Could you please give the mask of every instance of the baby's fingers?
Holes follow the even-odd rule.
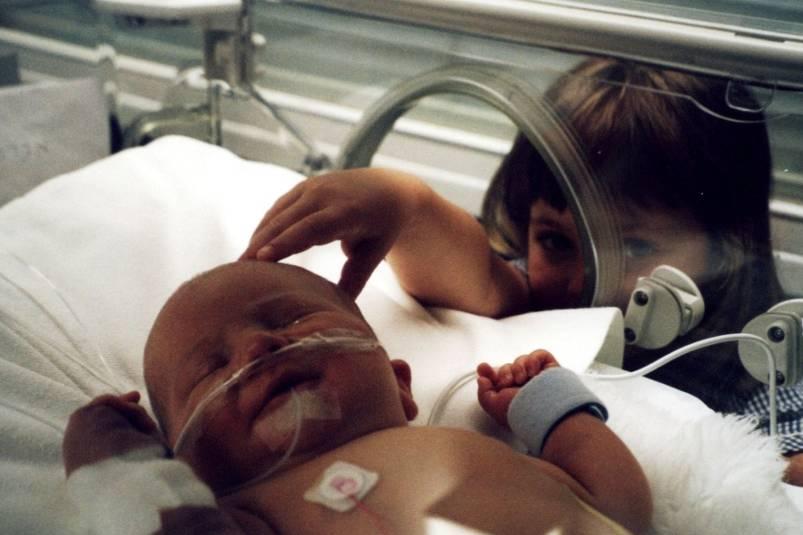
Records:
[[[484,377],[488,379],[493,383],[495,383],[497,379],[497,375],[496,371],[490,364],[483,362],[477,366],[476,372],[479,376]]]
[[[544,350],[536,350],[529,354],[520,357],[516,359],[515,363],[521,365],[525,368],[528,379],[540,374],[544,370],[553,367],[560,366],[552,354]]]
[[[103,405],[107,406],[117,411],[121,415],[133,426],[140,431],[149,434],[155,432],[157,428],[155,423],[142,406],[138,404],[140,397],[139,393],[134,391],[119,396],[111,395],[103,395],[91,401],[88,405],[88,407]]]
[[[497,388],[506,388],[515,385],[513,368],[511,364],[505,364],[497,370],[497,379],[495,383]]]
[[[519,362],[517,359],[511,366],[511,372],[513,377],[513,381],[515,385],[520,386],[525,384],[529,379],[528,372],[523,362]]]

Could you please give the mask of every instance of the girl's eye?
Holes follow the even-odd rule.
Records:
[[[567,253],[573,251],[575,247],[574,242],[569,238],[559,232],[549,231],[537,233],[534,240],[546,251],[557,253]]]
[[[632,239],[625,239],[625,253],[628,258],[638,259],[653,255],[656,253],[657,248],[655,244],[646,240],[630,238]]]

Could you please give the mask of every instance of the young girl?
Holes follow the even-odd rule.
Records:
[[[605,59],[586,60],[554,84],[545,96],[583,151],[592,173],[612,191],[627,262],[617,306],[625,307],[637,279],[663,263],[674,266],[693,278],[703,293],[707,311],[701,325],[659,353],[627,347],[625,369],[638,369],[682,344],[719,334],[737,332],[750,320],[784,298],[772,260],[768,205],[771,183],[771,158],[764,117],[750,94],[735,91],[725,81]],[[417,178],[394,171],[375,169],[348,170],[306,180],[278,201],[266,214],[243,257],[275,261],[318,244],[340,240],[347,257],[339,284],[353,295],[359,293],[373,269],[385,256],[405,289],[422,302],[498,318],[531,310],[587,306],[579,300],[585,281],[579,234],[560,186],[542,157],[521,134],[497,171],[484,200],[481,221],[441,198]],[[734,346],[709,348],[704,356],[681,358],[653,373],[651,377],[693,394],[717,411],[749,412],[750,400],[766,390],[742,368]]]

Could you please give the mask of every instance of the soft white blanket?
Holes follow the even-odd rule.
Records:
[[[67,500],[60,461],[60,431],[72,410],[95,395],[111,390],[142,389],[141,352],[150,323],[167,295],[190,275],[237,257],[254,226],[273,199],[300,179],[294,172],[268,165],[242,161],[224,150],[184,138],[164,138],[144,148],[131,150],[51,181],[0,210],[0,249],[12,251],[14,256],[0,254],[0,272],[29,290],[26,294],[0,279],[0,450],[0,533],[67,533],[78,530],[74,506]],[[747,426],[713,415],[688,396],[644,379],[625,383],[592,386],[610,404],[612,426],[620,432],[645,466],[656,496],[656,533],[783,533],[786,526],[801,521],[778,480],[783,465],[768,441],[747,432]],[[621,353],[621,317],[613,308],[528,314],[500,321],[449,311],[424,309],[402,292],[386,267],[381,267],[358,302],[391,355],[409,360],[414,369],[413,386],[424,420],[443,386],[481,361],[502,362],[541,346],[552,350],[567,367],[581,371],[596,357],[614,358]],[[476,406],[472,387],[458,392],[445,416],[447,423],[496,433]],[[336,244],[299,255],[292,260],[334,280],[343,259]],[[16,260],[18,256],[42,271],[75,310],[79,323],[45,282]],[[46,302],[45,313],[30,304],[30,295]],[[83,354],[88,366],[79,365],[65,354]],[[63,324],[72,336],[64,337],[54,322]],[[96,342],[109,367],[95,355]]]

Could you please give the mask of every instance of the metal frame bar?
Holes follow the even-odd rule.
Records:
[[[803,35],[778,34],[749,29],[633,13],[521,0],[342,0],[284,0],[284,3],[315,6],[373,18],[409,23],[558,49],[608,55],[682,69],[791,88],[803,89]]]

